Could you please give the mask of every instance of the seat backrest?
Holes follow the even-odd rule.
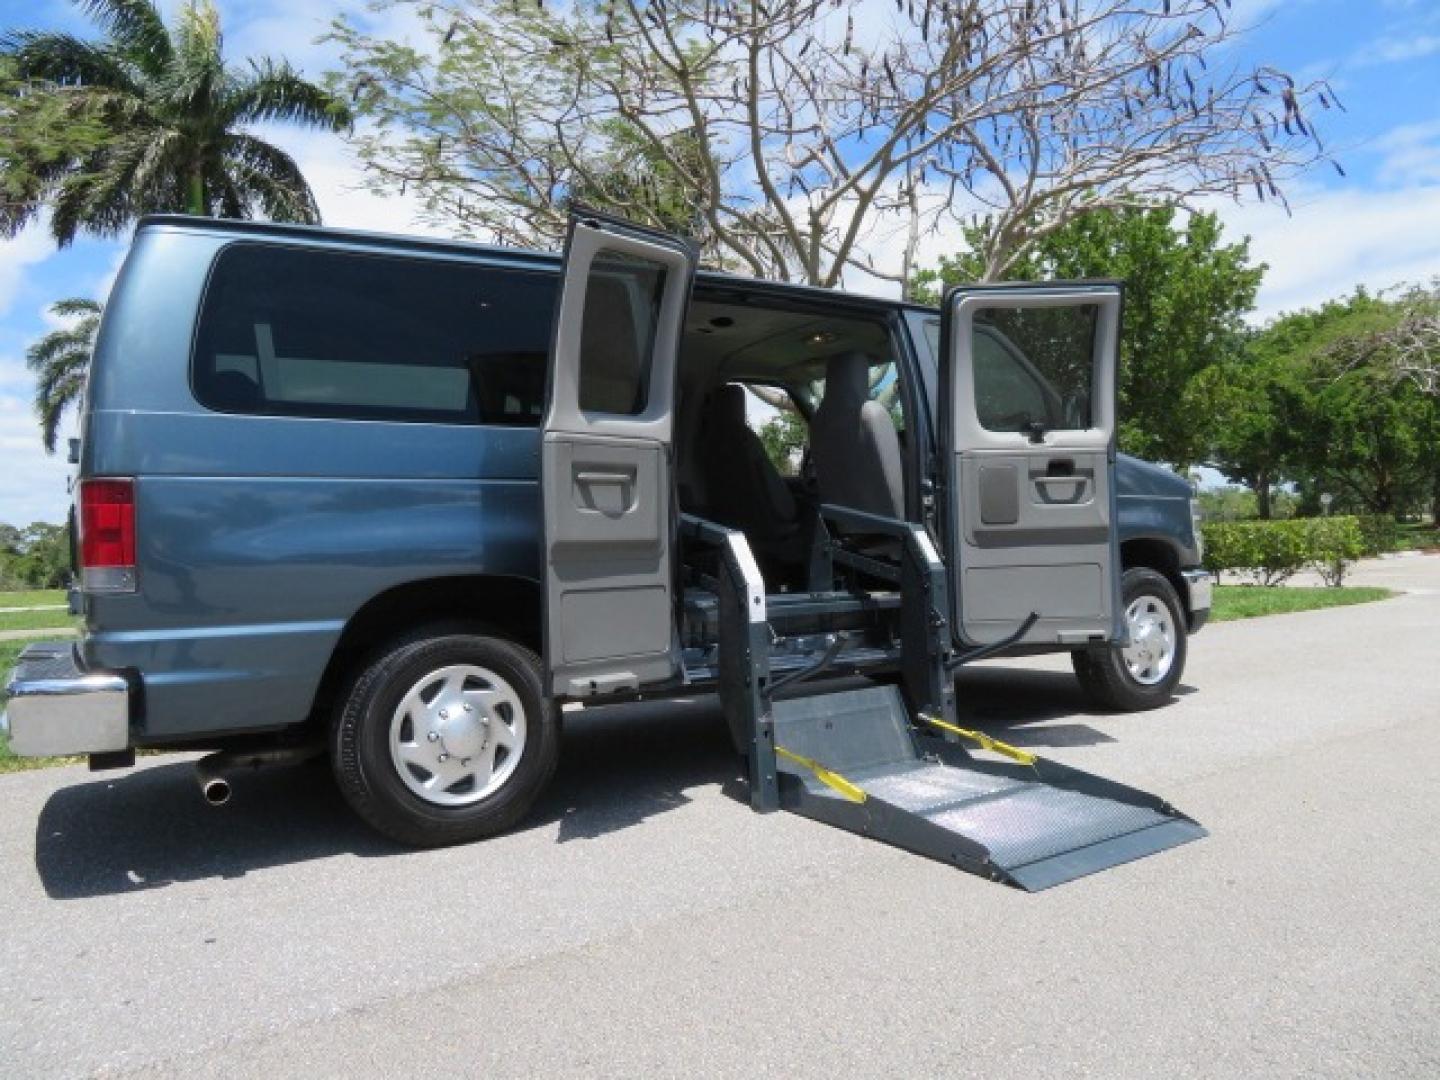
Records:
[[[706,404],[702,435],[701,458],[708,511],[716,521],[762,537],[781,534],[797,520],[797,508],[792,494],[765,451],[763,443],[746,421],[746,390],[741,385],[729,384],[713,389]]]
[[[870,357],[861,352],[850,351],[832,356],[827,363],[825,392],[811,425],[811,454],[821,501],[892,518],[904,517],[903,468],[898,435],[893,421],[885,407],[869,397]]]

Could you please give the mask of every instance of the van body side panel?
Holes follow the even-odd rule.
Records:
[[[141,231],[120,278],[98,342],[80,475],[136,477],[138,593],[86,596],[80,657],[85,667],[136,672],[141,688],[136,743],[191,740],[303,722],[344,625],[370,598],[408,582],[475,574],[538,579],[538,429],[470,424],[412,423],[219,413],[197,404],[189,383],[190,350],[203,282],[224,237],[159,229]]]
[[[289,724],[303,721],[346,621],[370,598],[400,584],[429,578],[480,573],[535,578],[537,560],[535,482],[406,478],[326,479],[146,475],[138,485],[141,582],[137,596],[91,597],[82,655],[88,667],[141,671],[144,685],[144,738],[197,737],[229,730]]]

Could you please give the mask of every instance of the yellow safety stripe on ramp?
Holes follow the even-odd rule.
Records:
[[[867,797],[863,789],[836,772],[826,768],[814,760],[777,745],[775,749],[776,754],[811,771],[817,779],[844,797],[854,802],[861,803],[865,802]]]
[[[921,713],[922,718],[934,726],[975,742],[985,749],[1008,757],[1021,764],[1033,766],[1037,758],[1034,754],[995,739],[983,732],[961,728],[932,716]]]

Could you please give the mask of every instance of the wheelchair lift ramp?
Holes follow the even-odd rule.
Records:
[[[1206,836],[1205,829],[1155,796],[1026,753],[1029,764],[985,760],[938,736],[915,731],[897,687],[876,686],[774,702],[775,742],[783,808],[1033,892]]]

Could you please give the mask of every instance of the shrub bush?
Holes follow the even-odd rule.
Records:
[[[1399,524],[1392,515],[1383,514],[1359,515],[1355,518],[1361,534],[1365,556],[1373,556],[1397,550],[1403,545],[1403,536]]]
[[[1203,524],[1204,566],[1214,574],[1227,569],[1248,576],[1265,587],[1279,585],[1303,568],[1312,567],[1328,585],[1339,586],[1353,561],[1367,553],[1359,521],[1352,517],[1329,517],[1277,521],[1221,522]]]

